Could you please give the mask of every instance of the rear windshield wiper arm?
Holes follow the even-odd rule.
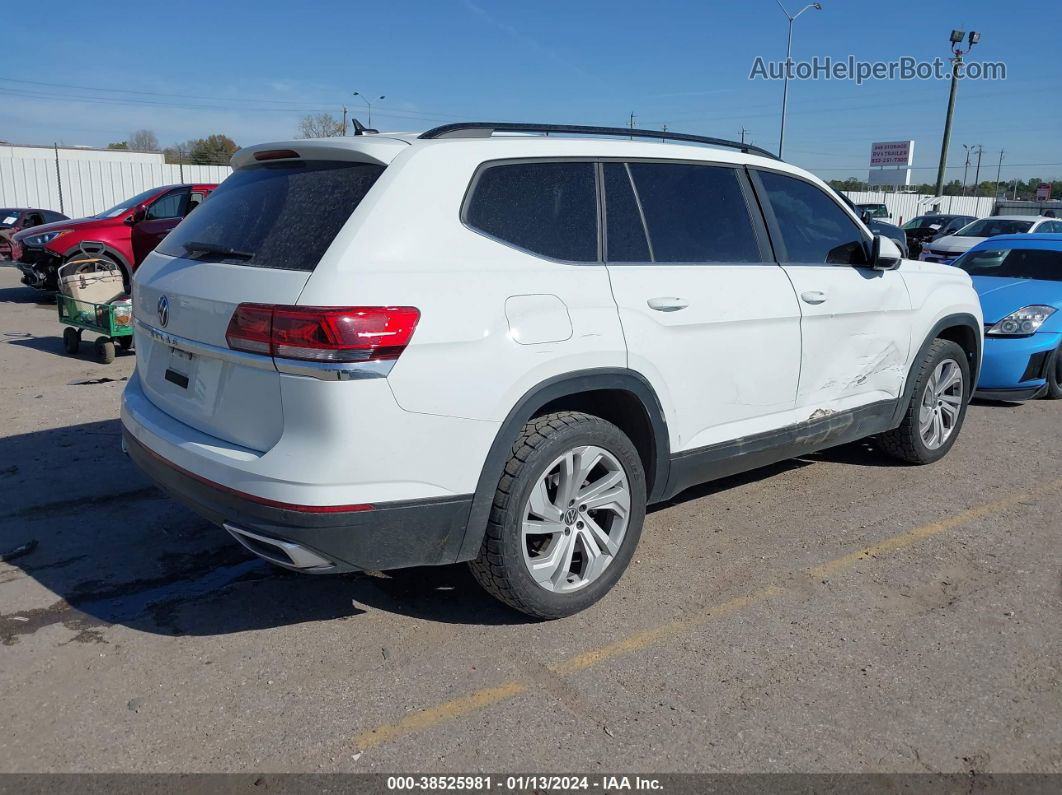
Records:
[[[255,256],[255,252],[251,252],[239,250],[229,247],[204,242],[190,241],[183,244],[183,248],[189,253],[209,254],[242,259],[250,259]]]

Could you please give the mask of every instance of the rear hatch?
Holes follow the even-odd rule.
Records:
[[[136,272],[133,291],[138,373],[148,399],[167,414],[198,430],[230,443],[261,452],[273,447],[284,430],[280,378],[269,356],[229,350],[225,334],[235,308],[242,303],[293,305],[322,256],[383,171],[389,158],[375,152],[309,142],[272,149],[260,147],[238,153],[233,163],[244,162],[157,247]]]

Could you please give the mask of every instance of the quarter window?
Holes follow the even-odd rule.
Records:
[[[866,265],[868,261],[863,236],[853,220],[821,189],[805,181],[777,173],[764,171],[759,174],[777,223],[789,263]]]
[[[629,168],[645,220],[654,261],[660,263],[739,263],[760,261],[761,257],[749,210],[735,169],[682,163],[630,163]]]
[[[480,173],[466,209],[466,222],[472,227],[502,241],[539,255],[561,260],[595,263],[598,259],[597,195],[594,163],[587,162],[530,162],[488,166]]]

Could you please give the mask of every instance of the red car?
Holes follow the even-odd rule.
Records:
[[[12,256],[23,273],[23,283],[40,289],[53,290],[57,288],[57,269],[69,259],[84,250],[109,259],[120,267],[128,285],[129,277],[149,252],[192,210],[215,188],[216,184],[184,184],[154,188],[137,195],[97,215],[86,218],[48,223],[21,231],[13,236]]]
[[[24,229],[57,221],[69,220],[66,215],[49,210],[30,208],[0,208],[0,260],[13,259],[12,252],[11,238],[17,233]]]

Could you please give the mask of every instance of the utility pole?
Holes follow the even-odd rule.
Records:
[[[741,134],[740,141],[742,144],[746,143],[746,134],[750,131],[743,127],[741,129]]]
[[[348,109],[344,104],[343,108],[342,135],[345,137],[347,134],[347,123]]]
[[[999,188],[1001,172],[1001,167],[1004,155],[1004,151],[1001,147],[997,169],[997,177],[995,182],[994,197],[998,197],[999,193]]]
[[[788,93],[788,80],[792,62],[791,55],[793,24],[800,15],[809,9],[822,10],[822,4],[817,1],[806,6],[794,15],[790,15],[782,5],[780,0],[776,1],[788,20],[788,31],[787,50],[783,88],[783,97],[779,138],[778,158],[782,159],[784,141]]]
[[[629,128],[633,130],[635,128],[635,124],[636,114],[632,111],[629,116]],[[633,142],[633,134],[630,138]]]
[[[970,153],[971,149],[968,145],[962,144],[965,151],[965,156],[964,173],[962,187],[962,195],[965,197],[966,193],[968,174],[968,168],[970,160]]]
[[[977,155],[977,161],[975,173],[975,186],[974,195],[979,197],[979,175],[981,163],[981,159],[983,152],[983,146],[978,144]]]
[[[951,83],[949,99],[943,136],[935,190],[936,195],[942,195],[945,173],[958,82],[962,68],[964,55],[968,54],[974,45],[979,42],[980,34],[974,30],[969,33],[967,50],[962,50],[960,46],[965,36],[965,31],[952,30],[950,38],[953,53]]]

